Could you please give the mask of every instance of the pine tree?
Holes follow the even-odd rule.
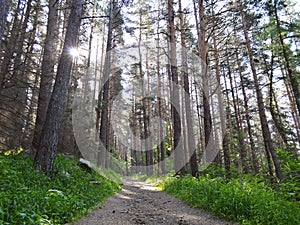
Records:
[[[35,167],[47,174],[51,174],[53,170],[54,161],[57,153],[58,133],[63,116],[64,108],[65,110],[66,98],[67,90],[69,82],[73,59],[69,52],[70,48],[76,46],[81,20],[83,13],[83,0],[73,0],[67,29],[65,39],[63,50],[61,56],[58,67],[52,94],[50,100],[48,107],[45,121],[42,130],[37,152],[35,156],[34,163]]]

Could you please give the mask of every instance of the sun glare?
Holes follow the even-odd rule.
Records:
[[[70,47],[69,53],[74,57],[78,57],[79,56],[79,52],[77,48],[73,47],[71,49]]]

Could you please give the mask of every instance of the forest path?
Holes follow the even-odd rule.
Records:
[[[108,199],[105,203],[103,207],[94,211],[74,224],[77,225],[132,225],[137,224],[156,225],[160,224],[177,225],[223,225],[232,224],[229,222],[223,221],[207,213],[197,209],[192,208],[179,200],[161,191],[157,190],[157,188],[150,184],[127,177],[123,178],[123,187],[122,191]]]

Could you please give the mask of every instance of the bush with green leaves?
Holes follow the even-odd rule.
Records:
[[[250,224],[295,225],[300,224],[300,203],[288,201],[280,197],[277,192],[273,190],[260,179],[252,176],[241,178],[235,178],[228,181],[222,178],[216,178],[212,179],[205,177],[195,178],[188,175],[181,178],[168,178],[161,183],[161,186],[163,190],[172,195],[183,200],[193,207],[200,208],[212,212],[217,216],[230,220],[239,222],[242,224]]]
[[[300,201],[300,157],[294,153],[293,152],[280,149],[277,149],[277,154],[281,164],[281,168],[283,176],[282,182],[278,182],[274,185],[276,190],[286,199],[290,200],[291,201]]]
[[[28,156],[14,155],[2,155],[0,157],[0,224],[56,224],[64,224],[68,222],[73,221],[88,213],[90,209],[95,208],[120,189],[119,185],[114,183],[94,172],[88,173],[76,165],[77,161],[66,156],[58,155],[55,164],[54,176],[51,179],[44,174],[34,169],[32,160]]]

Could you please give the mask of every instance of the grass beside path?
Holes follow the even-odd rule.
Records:
[[[56,225],[71,222],[88,213],[90,209],[97,207],[109,197],[121,189],[119,185],[108,180],[94,172],[88,173],[84,171],[76,165],[78,161],[65,156],[58,155],[55,163],[55,175],[52,179],[37,171],[32,166],[33,162],[30,158],[19,155],[0,155],[0,224],[6,225],[7,224],[40,224],[47,225],[54,224]]]
[[[272,190],[265,184],[258,179],[253,178],[249,179],[243,179],[237,178],[227,181],[222,178],[214,178],[214,179],[203,177],[198,179],[191,176],[186,176],[182,178],[174,178],[174,177],[165,179],[160,185],[163,190],[187,203],[192,207],[199,208],[212,212],[218,217],[248,225],[250,224],[271,225],[300,225],[300,201],[289,201],[280,197],[280,194]]]

